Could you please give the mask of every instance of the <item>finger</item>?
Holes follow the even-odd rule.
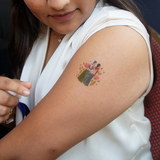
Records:
[[[7,107],[2,105],[0,105],[0,117],[4,117],[8,115],[8,117],[11,110],[11,107]]]
[[[1,117],[0,118],[0,124],[3,123],[8,120],[9,116],[9,113],[8,115]]]
[[[25,82],[21,81],[20,84],[29,89],[32,87],[32,83],[30,82]]]
[[[26,81],[21,81],[17,79],[14,79],[14,81],[20,84],[29,89],[32,87],[32,83],[28,81],[24,82]]]
[[[5,90],[11,91],[16,93],[17,94],[24,96],[29,96],[30,92],[28,88],[24,87],[22,84],[16,82],[15,80],[7,78],[8,77],[0,77],[0,89]]]
[[[0,123],[2,123],[6,121],[7,121],[10,116],[10,114],[9,114],[11,110],[11,108],[9,107],[4,106],[0,105]]]
[[[19,101],[19,99],[15,96],[14,96],[6,91],[0,90],[0,105],[7,106],[8,107],[12,107],[17,105]]]

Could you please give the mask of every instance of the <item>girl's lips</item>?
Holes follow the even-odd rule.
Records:
[[[50,16],[57,21],[60,22],[66,21],[72,18],[76,10],[74,10],[74,11],[63,14],[55,15]]]

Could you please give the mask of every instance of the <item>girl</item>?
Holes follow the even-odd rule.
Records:
[[[12,55],[13,62],[12,64],[14,72],[17,77],[21,74],[21,81],[9,79],[4,77],[0,77],[0,110],[1,122],[6,121],[11,108],[20,102],[28,107],[31,112],[23,120],[20,107],[16,107],[16,122],[17,126],[6,136],[0,142],[0,159],[7,160],[15,159],[18,160],[53,160],[53,159],[64,160],[152,160],[149,138],[151,129],[150,122],[144,115],[144,109],[143,100],[150,90],[153,82],[153,70],[149,37],[135,5],[131,0],[103,0],[105,1],[88,0],[13,0],[13,27],[10,48]],[[85,85],[79,81],[77,77],[83,70],[86,63],[90,64],[94,61],[101,64],[97,74],[98,80],[94,79],[92,85]],[[19,100],[17,95],[21,96]]]

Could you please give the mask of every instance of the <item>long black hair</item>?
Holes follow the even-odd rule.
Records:
[[[25,61],[29,54],[32,48],[33,44],[37,38],[40,32],[41,25],[39,21],[31,12],[26,5],[23,0],[12,0],[12,28],[10,41],[9,46],[9,50],[11,59],[12,71],[14,76],[18,78],[19,78]],[[147,26],[144,21],[138,8],[135,3],[131,0],[103,0],[104,5],[106,3],[131,12],[137,16],[140,20],[146,27],[147,29]]]
[[[25,61],[29,54],[32,48],[34,42],[37,38],[40,31],[40,23],[38,19],[32,14],[26,5],[23,0],[12,0],[12,7],[11,14],[12,22],[11,35],[9,45],[9,51],[11,60],[12,72],[14,76],[14,77],[19,78]]]

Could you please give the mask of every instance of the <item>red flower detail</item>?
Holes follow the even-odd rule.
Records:
[[[84,65],[87,69],[89,67],[90,63],[85,63]]]
[[[98,75],[95,75],[94,78],[95,80],[99,80],[100,79]]]

